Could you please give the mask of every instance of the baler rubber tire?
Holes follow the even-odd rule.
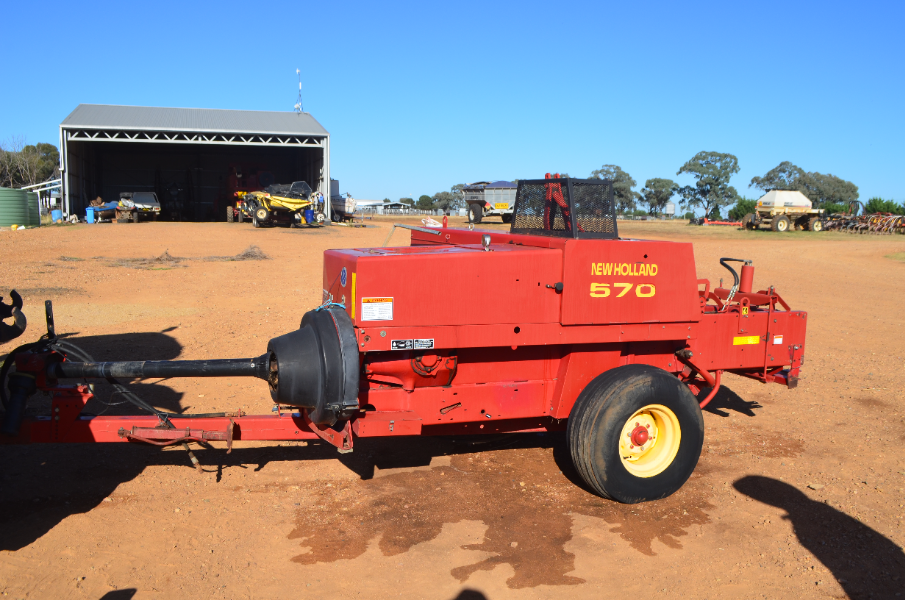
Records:
[[[809,231],[818,232],[823,231],[823,225],[821,219],[817,217],[814,217],[809,220],[807,228]]]
[[[241,223],[244,221],[244,214],[240,209],[238,212],[238,222]]]
[[[252,220],[254,229],[255,228],[259,228],[261,227],[261,223],[258,220],[256,216],[253,216]]]
[[[233,223],[235,219],[234,208],[231,206],[227,206],[226,209],[227,212],[226,219],[228,223]]]
[[[787,232],[791,227],[791,222],[789,218],[783,215],[778,217],[774,218],[771,223],[771,229],[775,232]],[[784,223],[784,225],[780,225],[780,223]]]
[[[471,203],[473,204],[469,204],[468,211],[468,223],[479,224],[482,222],[483,214],[483,207],[479,204]]]
[[[567,436],[573,463],[582,478],[593,491],[603,497],[630,504],[667,497],[682,487],[694,470],[699,459],[703,443],[704,424],[700,406],[688,387],[668,372],[648,365],[627,365],[610,370],[593,379],[581,393],[572,408],[567,427]],[[660,405],[673,413],[678,421],[680,437],[679,446],[675,456],[661,472],[649,477],[640,477],[633,474],[626,468],[620,455],[619,437],[628,420],[641,409],[651,405]]]

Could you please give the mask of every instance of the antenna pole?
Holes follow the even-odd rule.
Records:
[[[300,74],[300,69],[297,69],[296,71],[299,78],[299,91],[298,100],[294,108],[295,108],[298,114],[300,114],[303,112],[302,99],[302,84]]]

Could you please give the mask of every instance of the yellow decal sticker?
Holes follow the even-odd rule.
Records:
[[[755,345],[760,343],[760,336],[742,336],[738,337],[733,337],[733,345]]]
[[[602,298],[609,297],[611,292],[610,286],[622,290],[614,297],[619,298],[625,296],[634,286],[635,295],[640,298],[646,298],[653,297],[656,293],[656,287],[652,284],[612,283],[614,284],[602,283],[590,283],[590,296],[594,298]]]
[[[747,316],[749,313],[749,307],[745,306],[741,308],[741,313],[743,316]]]
[[[612,275],[621,276],[633,276],[637,277],[644,276],[657,276],[658,268],[657,264],[637,263],[591,263],[592,275],[601,276],[608,276]]]
[[[622,288],[622,290],[616,297],[618,298],[623,296],[634,286],[630,283],[613,283],[614,287]]]
[[[509,204],[507,203],[495,203],[494,206],[495,209],[501,209],[505,210],[509,208]]]
[[[610,291],[609,284],[591,283],[590,286],[590,296],[595,298],[606,297],[610,296]]]
[[[356,294],[356,273],[352,272],[351,297],[351,318],[355,320]]]

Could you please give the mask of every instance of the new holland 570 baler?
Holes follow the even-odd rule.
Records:
[[[52,334],[11,354],[4,368],[8,383],[2,429],[10,442],[144,442],[159,445],[205,441],[320,439],[351,452],[355,438],[565,430],[576,470],[596,493],[626,503],[662,498],[681,488],[697,464],[703,441],[702,407],[714,397],[724,372],[795,388],[804,353],[806,312],[792,311],[772,287],[753,292],[753,267],[748,260],[721,259],[734,278],[733,287],[712,289],[708,280],[697,279],[692,244],[618,238],[610,181],[549,178],[520,182],[511,229],[508,233],[447,228],[412,228],[410,247],[328,250],[324,257],[324,305],[305,314],[298,330],[270,340],[266,352],[257,358],[201,361],[96,362]],[[279,410],[273,415],[253,416],[239,412],[193,415],[163,413],[127,394],[136,404],[154,414],[143,416],[86,416],[79,414],[93,394],[87,384],[61,385],[66,379],[124,378],[248,376],[264,379]],[[53,393],[51,415],[23,419],[27,398],[38,389]],[[740,277],[729,263],[743,262]]]

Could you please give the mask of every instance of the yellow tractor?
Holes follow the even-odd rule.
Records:
[[[312,191],[306,182],[300,181],[289,185],[283,184],[268,185],[265,191],[245,192],[236,192],[237,197],[243,202],[243,211],[251,217],[254,227],[283,225],[289,227],[296,223],[297,218],[302,222],[323,222],[323,214],[315,215],[313,209],[316,208]]]

